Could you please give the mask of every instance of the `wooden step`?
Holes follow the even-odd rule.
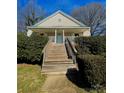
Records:
[[[50,54],[45,57],[66,57],[67,59],[67,55],[63,54]]]
[[[49,63],[58,64],[69,64],[73,63],[73,61],[65,60],[67,61],[62,60],[64,61],[52,60],[47,60],[43,63],[45,64]]]
[[[64,58],[68,58],[67,55],[53,55],[55,54],[51,55],[52,54],[48,55],[47,54],[46,58],[50,57],[57,58],[59,57]]]
[[[58,64],[44,64],[43,67],[59,67],[57,66],[64,67],[70,67],[76,65],[72,63],[73,64],[60,64],[62,65]]]
[[[54,52],[52,53],[57,52],[61,52],[59,53],[63,52],[67,52],[64,50],[58,49],[60,50],[47,50],[47,52]]]
[[[76,65],[74,64],[60,64],[62,65],[58,64],[54,65],[56,64],[52,65],[43,65],[42,69],[42,73],[45,74],[66,74],[68,69],[72,68],[76,68]]]
[[[63,61],[68,62],[70,62],[70,60],[61,58],[60,60],[60,58],[58,59],[50,58],[52,59],[49,58],[44,61],[46,62],[65,62]]]
[[[50,56],[55,57],[67,57],[67,55],[65,54],[50,54],[48,55],[46,56],[48,57],[52,57]]]
[[[66,53],[66,51],[57,50],[55,51],[51,51],[47,50],[47,53],[51,52],[49,53]]]
[[[55,52],[47,51],[46,54],[52,54],[63,55],[67,55],[67,53],[65,52]]]
[[[73,64],[73,62],[72,61],[68,62],[70,61],[66,62],[59,62],[53,61],[55,62],[46,62],[42,64],[45,65],[58,65],[58,63],[61,67],[62,64]]]
[[[73,64],[73,61],[71,60],[45,60],[44,64],[50,64],[48,63],[55,64]]]
[[[46,65],[48,66],[43,66],[42,71],[52,71],[50,70],[55,71],[61,71],[59,70],[63,71],[61,70],[67,70],[69,68],[73,68],[77,66],[73,65],[60,65],[62,66],[58,65]]]

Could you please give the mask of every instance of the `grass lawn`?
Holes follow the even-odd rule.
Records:
[[[47,93],[42,91],[44,90],[41,89],[43,84],[44,84],[45,79],[46,81],[46,76],[41,74],[41,67],[37,65],[22,64],[18,64],[17,67],[17,89],[18,93]],[[71,91],[70,89],[72,88],[73,89],[77,92],[75,93],[106,93],[104,88],[102,91],[98,92],[95,90],[87,89],[89,90],[83,89],[85,88],[80,88],[68,80],[63,74],[63,76],[59,75],[61,76],[54,76],[54,78],[49,77],[50,81],[48,83],[50,83],[50,85],[48,84],[47,86],[49,85],[53,90],[57,90],[58,88],[59,93],[60,93],[60,86],[62,87],[61,89],[69,88],[67,90],[67,91]],[[61,81],[61,82],[59,81],[60,79]],[[50,88],[49,86],[48,90]],[[53,91],[52,93],[54,93]],[[58,77],[60,78],[57,78]]]
[[[17,67],[17,89],[18,93],[42,93],[42,92],[41,88],[45,80],[45,77],[47,76],[42,75],[41,72],[41,67],[37,65],[33,65],[23,64],[18,64]]]

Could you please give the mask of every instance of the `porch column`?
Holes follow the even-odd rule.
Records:
[[[65,40],[64,30],[63,28],[63,44]]]
[[[57,30],[55,28],[55,36],[54,41],[56,44],[56,42]]]

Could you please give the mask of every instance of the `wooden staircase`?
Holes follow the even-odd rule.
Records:
[[[68,68],[74,68],[75,66],[75,64],[73,64],[73,60],[72,59],[68,59],[68,58],[65,46],[64,44],[57,44],[50,42],[47,46],[45,50],[44,56],[44,60],[42,68],[42,73],[48,74],[55,73],[53,74],[57,73],[61,74],[61,73],[65,74],[66,73]]]

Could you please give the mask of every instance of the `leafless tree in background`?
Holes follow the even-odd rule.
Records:
[[[21,9],[20,9],[18,4],[18,8],[18,13],[17,11],[18,15],[18,22],[17,20],[18,24],[18,28],[19,26],[18,30],[20,31],[20,28],[22,30],[26,30],[26,26],[30,26],[35,24],[36,23],[40,20],[44,18],[45,14],[45,12],[41,6],[37,5],[37,4],[36,0],[29,0],[25,7],[24,7]]]
[[[24,21],[22,15],[22,11],[20,3],[21,0],[17,0],[17,31],[22,31],[24,27]]]
[[[77,8],[72,11],[72,16],[78,20],[82,22],[86,25],[90,27],[91,27],[91,35],[98,35],[105,34],[106,30],[106,10],[104,6],[102,4],[98,3],[91,3],[89,4],[88,4],[84,6]]]

